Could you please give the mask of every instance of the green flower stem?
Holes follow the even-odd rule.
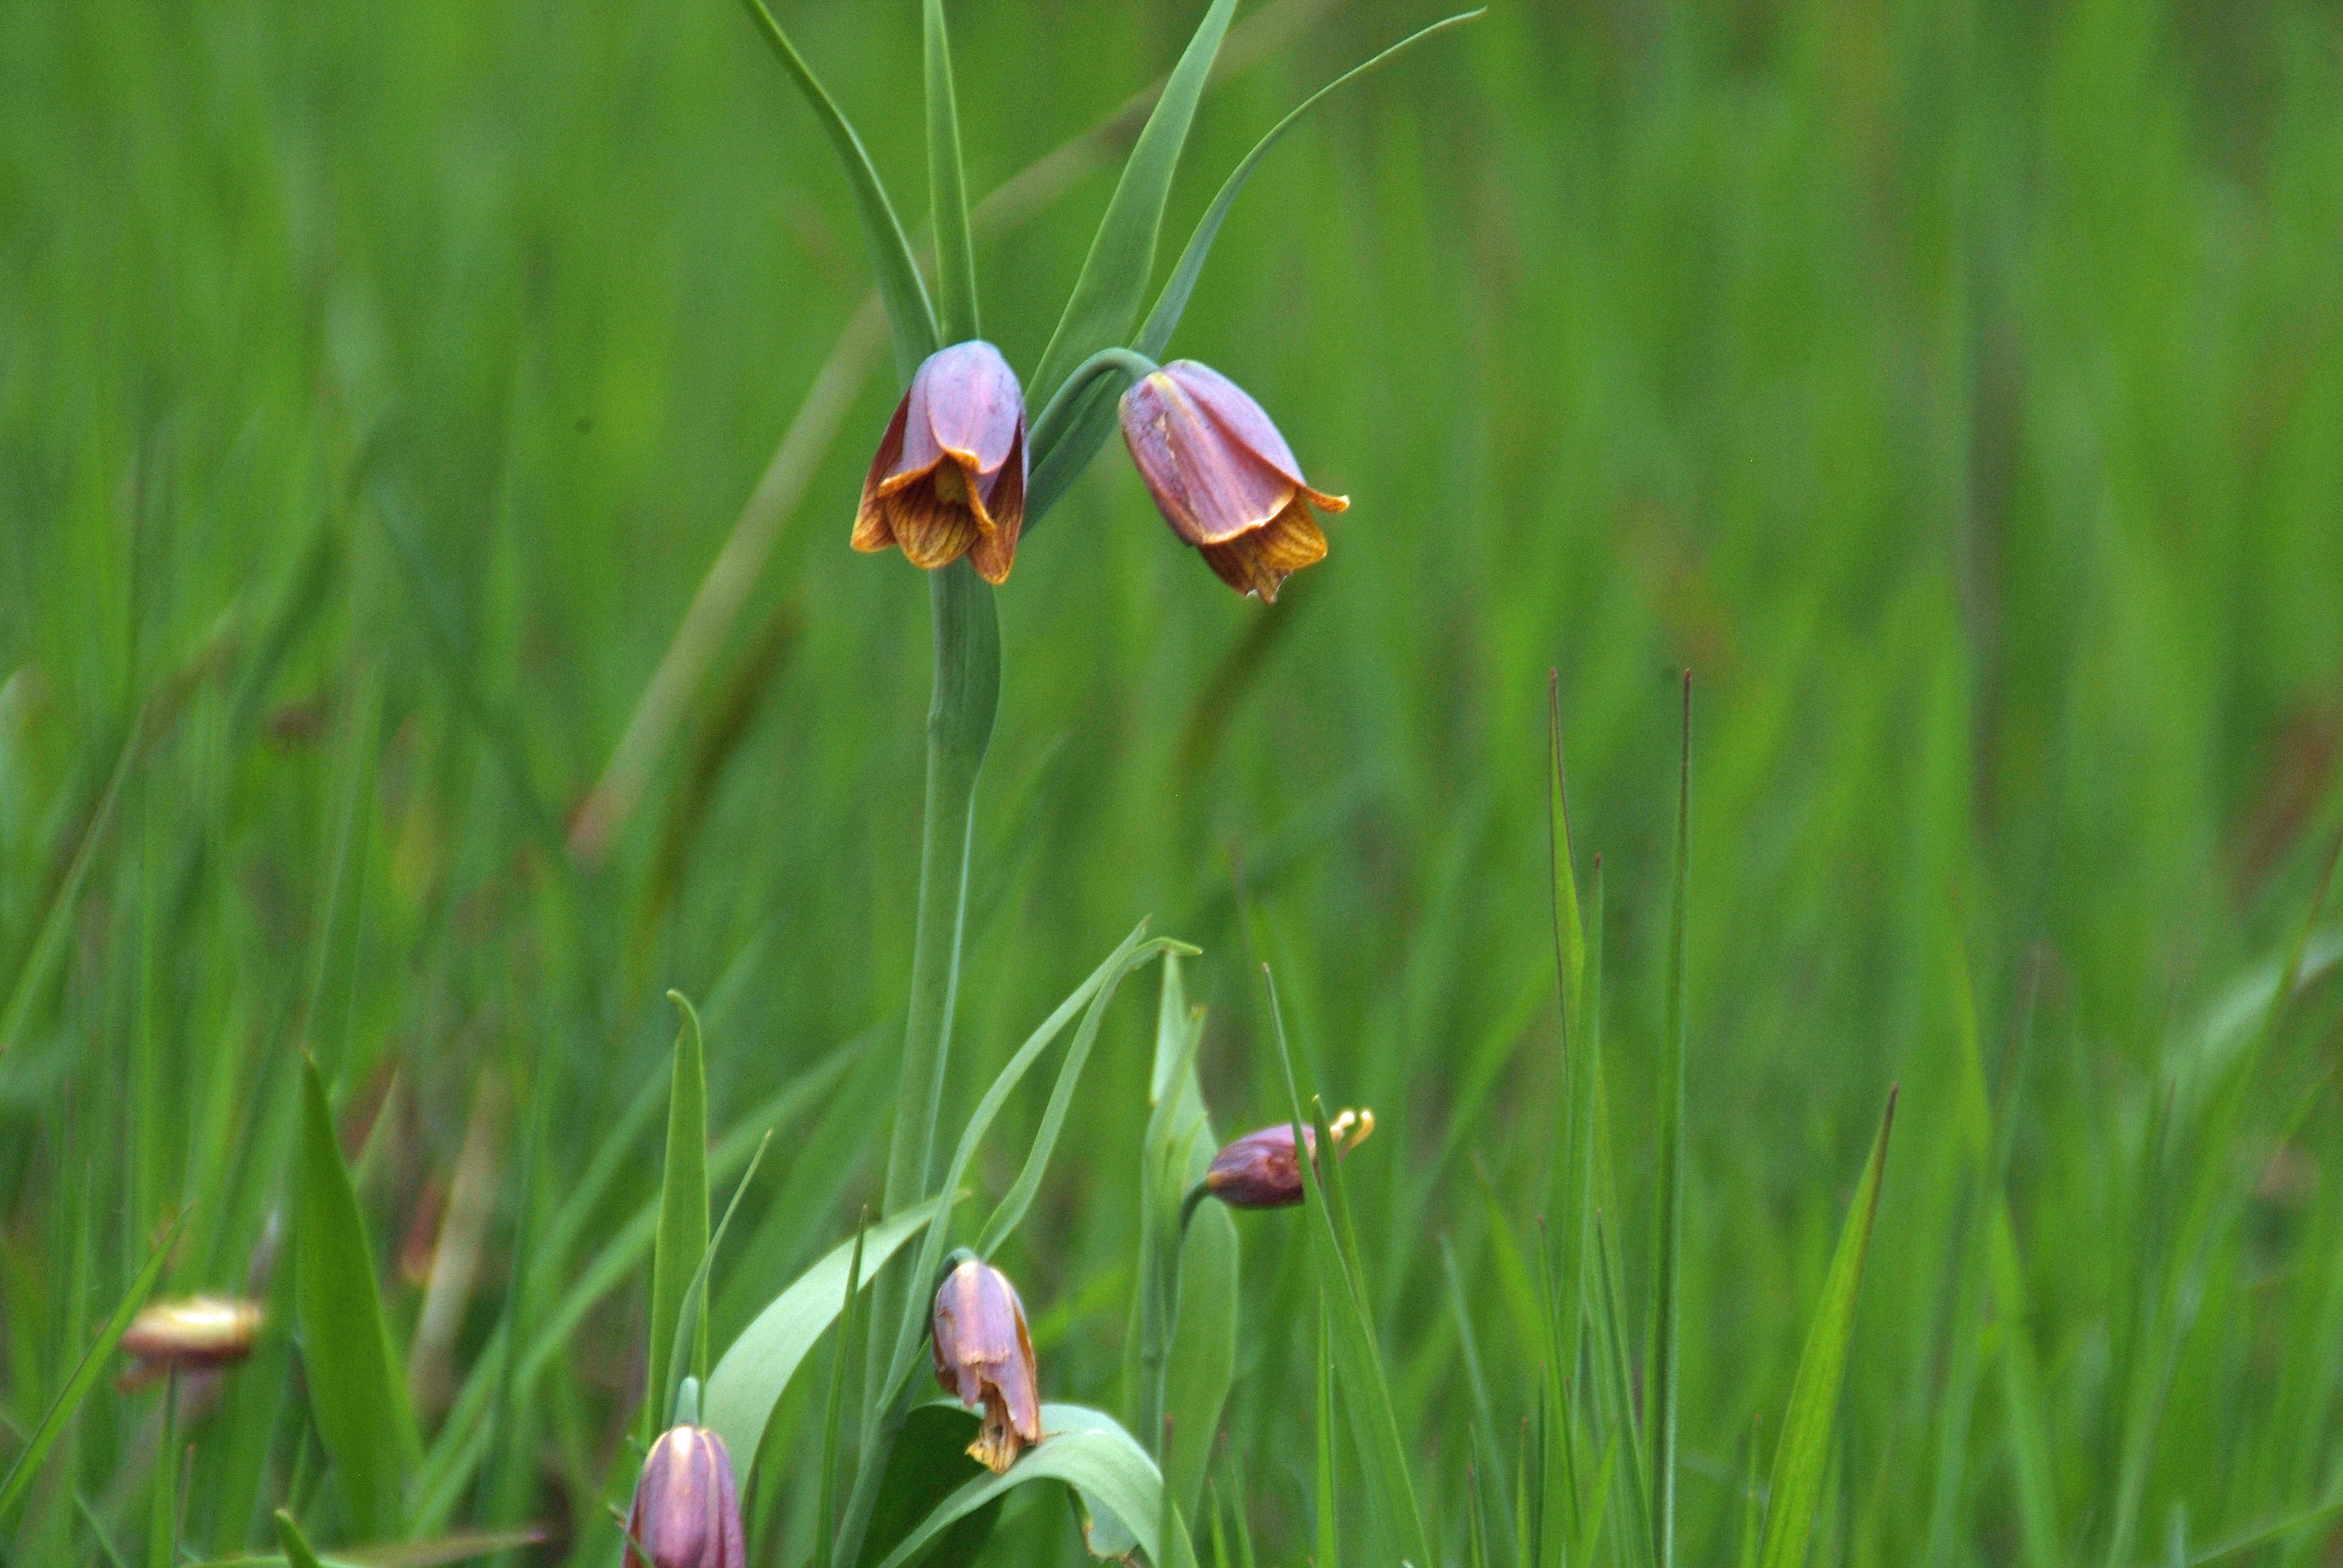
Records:
[[[974,793],[997,712],[1001,669],[998,625],[992,590],[963,558],[929,575],[934,629],[935,677],[927,725],[927,768],[918,914],[907,1025],[884,1194],[885,1213],[899,1214],[926,1198],[934,1177],[933,1149],[947,1069],[963,940]],[[831,1561],[845,1565],[858,1561],[880,1482],[907,1408],[908,1379],[901,1389],[889,1387],[890,1359],[881,1353],[920,1308],[919,1287],[897,1268],[874,1281],[867,1366],[865,1437]]]
[[[1161,368],[1151,357],[1127,347],[1109,347],[1093,354],[1078,365],[1051,397],[1032,424],[1031,447],[1035,467],[1046,463],[1066,433],[1078,408],[1096,383],[1109,376],[1121,375],[1127,387]]]

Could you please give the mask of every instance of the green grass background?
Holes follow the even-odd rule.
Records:
[[[1808,1317],[1889,1083],[1903,1098],[1817,1545],[1817,1562],[2183,1562],[2343,1487],[2343,1141],[2331,1081],[2343,1003],[2322,932],[2308,985],[2259,1051],[2245,1045],[2343,821],[2343,14],[2312,0],[1513,2],[1338,99],[1249,189],[1174,344],[1252,388],[1315,481],[1353,498],[1274,610],[1236,601],[1155,518],[1117,444],[1021,551],[1001,597],[1005,688],[980,807],[953,1104],[964,1110],[1028,1028],[1150,913],[1212,1006],[1202,1069],[1217,1122],[1238,1131],[1284,1115],[1255,962],[1275,963],[1305,1077],[1383,1130],[1348,1165],[1402,1419],[1453,1522],[1469,1422],[1511,1451],[1534,1373],[1507,1249],[1534,1248],[1560,1084],[1546,908],[1546,671],[1557,669],[1574,828],[1609,879],[1611,1137],[1633,1298],[1647,1255],[1678,670],[1695,672],[1683,1484],[1686,1561],[1735,1546],[1746,1454],[1768,1452]],[[513,1296],[540,1318],[657,1191],[669,985],[701,1002],[720,1131],[848,1041],[868,1044],[782,1133],[719,1261],[719,1344],[875,1191],[910,964],[928,651],[925,595],[900,559],[847,550],[855,485],[889,411],[883,368],[849,415],[605,863],[561,847],[695,590],[869,279],[852,213],[825,145],[740,14],[724,0],[556,6],[535,0],[0,6],[0,1451],[12,1455],[170,1218],[193,1202],[165,1289],[244,1289],[298,1130],[299,1050],[334,1085],[395,1337],[407,1350],[467,1128],[478,1121],[483,1254],[439,1349],[459,1385]],[[1152,984],[1117,1004],[1036,1216],[1008,1258],[1055,1395],[1115,1406],[1133,1241]],[[603,1499],[625,1499],[648,1265],[622,1270],[487,1442],[447,1526],[546,1520],[583,1561],[615,1549]],[[1200,7],[968,0],[952,9],[970,179],[980,191],[1119,106],[1169,65]],[[1307,1458],[1315,1361],[1310,1272],[1292,1216],[1250,1216],[1232,1451],[1265,1552],[1298,1562],[1320,1503]],[[201,1555],[266,1541],[267,1506],[336,1533],[282,1333],[197,1417],[186,1540]],[[139,1560],[156,1397],[102,1387],[8,1534],[7,1562]],[[1271,58],[1208,97],[1172,207],[1175,234],[1255,136],[1305,91],[1435,14],[1399,0],[1326,0]],[[917,8],[804,0],[782,14],[867,137],[908,213],[923,212]],[[1112,176],[979,250],[988,335],[1028,369],[1038,357]],[[2006,1127],[2010,1265],[1991,1285],[1976,1116]],[[765,1491],[771,1561],[803,1550],[805,1426]],[[1014,1175],[1044,1092],[1015,1101],[978,1166],[996,1194]],[[1011,1516],[994,1557],[1080,1553],[1055,1508]],[[1477,1415],[1440,1243],[1454,1248],[1491,1406]],[[564,1209],[598,1151],[618,1174],[582,1213]],[[2320,1530],[2258,1549],[2260,1562],[2320,1562]]]

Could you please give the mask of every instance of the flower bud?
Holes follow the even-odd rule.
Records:
[[[1217,372],[1193,361],[1174,361],[1133,384],[1121,399],[1120,422],[1134,461],[1159,509],[1180,538],[1199,549],[1216,574],[1235,590],[1272,602],[1286,576],[1323,558],[1328,545],[1310,508],[1336,513],[1347,508],[1347,498],[1315,490],[1306,483],[1287,443],[1253,398]]]
[[[982,1425],[967,1452],[996,1473],[1007,1471],[1021,1447],[1041,1441],[1037,1369],[1021,1300],[1005,1274],[972,1256],[948,1273],[934,1301],[932,1345],[934,1366],[939,1382],[970,1409],[982,1409]]]
[[[143,1379],[166,1370],[197,1370],[223,1367],[248,1356],[264,1317],[261,1307],[254,1302],[198,1294],[176,1301],[152,1303],[142,1310],[121,1336],[119,1347],[139,1363],[136,1375]]]
[[[911,563],[929,570],[965,556],[986,581],[1000,585],[1010,573],[1024,513],[1027,466],[1025,416],[1020,383],[998,350],[987,342],[967,341],[938,351],[921,365],[885,432],[864,484],[850,544],[865,553],[900,547]]]
[[[722,1439],[713,1431],[694,1425],[679,1425],[669,1430],[653,1444],[639,1480],[627,1525],[628,1542],[623,1568],[746,1568],[745,1543],[733,1468]]]
[[[1303,1201],[1304,1184],[1296,1155],[1292,1126],[1289,1123],[1271,1126],[1241,1137],[1222,1148],[1212,1161],[1202,1183],[1202,1191],[1235,1209],[1258,1209],[1288,1206]],[[1371,1135],[1375,1123],[1373,1111],[1343,1110],[1328,1126],[1338,1156],[1345,1154]],[[1314,1128],[1305,1125],[1301,1131],[1314,1157]]]

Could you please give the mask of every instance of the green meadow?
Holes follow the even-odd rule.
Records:
[[[902,389],[855,191],[809,104],[737,0],[11,3],[0,22],[0,1564],[618,1563],[636,1475],[690,1374],[739,1473],[750,1563],[785,1568],[1143,1562],[1151,1568],[2322,1564],[2343,1545],[2343,890],[2327,887],[2343,830],[2343,12],[2325,0],[1499,0],[1334,93],[1271,152],[1230,212],[1168,348],[1241,382],[1344,511],[1272,607],[1232,593],[1166,527],[1118,436],[1022,539],[996,606],[1001,689],[974,794],[956,991],[915,987],[933,638],[927,573],[848,545],[862,480]],[[949,29],[982,333],[1032,385],[1158,85],[1216,15],[1202,1],[954,0]],[[1296,102],[1446,13],[1419,0],[1243,0],[1200,98],[1146,276],[1161,284],[1228,172]],[[860,135],[947,310],[960,227],[933,218],[920,5],[766,0]],[[978,1247],[1015,1283],[1058,1425],[990,1487],[920,1339],[943,1247]],[[1174,1211],[1221,1140],[1361,1107],[1376,1129],[1279,1210]],[[265,1317],[241,1361],[138,1376],[116,1340],[140,1306],[201,1294],[251,1299]],[[941,999],[950,1034],[919,1213],[889,1172],[916,1105],[901,1064]]]

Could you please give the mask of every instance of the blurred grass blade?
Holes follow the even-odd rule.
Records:
[[[1618,1270],[1610,1244],[1607,1227],[1599,1212],[1594,1220],[1594,1250],[1589,1261],[1591,1362],[1596,1410],[1619,1461],[1613,1473],[1620,1521],[1619,1553],[1624,1562],[1649,1568],[1654,1545],[1648,1484],[1644,1473],[1624,1314],[1618,1302]]]
[[[289,1568],[322,1568],[318,1557],[309,1544],[291,1513],[282,1508],[276,1510],[274,1517],[277,1533]]]
[[[1416,31],[1326,84],[1292,110],[1258,141],[1225,181],[1197,226],[1132,346],[1150,358],[1161,358],[1190,297],[1212,247],[1228,215],[1250,177],[1277,143],[1322,101],[1343,86],[1367,75],[1429,37],[1483,15],[1479,9],[1445,17]]]
[[[860,1318],[858,1308],[863,1275],[863,1250],[869,1229],[867,1211],[858,1226],[849,1266],[831,1354],[830,1382],[825,1407],[812,1563],[824,1565],[831,1560],[835,1543],[838,1475],[845,1415],[845,1392],[852,1348],[859,1342]]]
[[[15,1504],[36,1478],[44,1462],[91,1388],[95,1385],[125,1331],[145,1302],[166,1264],[187,1214],[184,1209],[174,1220],[116,1308],[34,1428],[0,1486],[0,1522],[7,1521]]]
[[[679,1374],[671,1359],[689,1282],[709,1251],[709,1210],[704,1045],[698,1012],[681,993],[671,990],[667,996],[681,1014],[673,1056],[660,1204],[652,1260],[648,1379],[639,1437],[646,1450],[669,1421],[667,1401]],[[704,1292],[698,1305],[697,1337],[705,1343],[706,1303]]]
[[[347,1527],[360,1539],[390,1539],[401,1533],[405,1474],[416,1457],[417,1439],[382,1309],[370,1245],[347,1169],[344,1163],[324,1085],[313,1059],[301,1062],[303,1112],[293,1197],[297,1317],[313,1419],[332,1466]]]
[[[1195,1568],[1192,1550],[1176,1516],[1167,1551],[1158,1552],[1161,1478],[1143,1448],[1108,1414],[1080,1406],[1046,1402],[1041,1410],[1044,1442],[1025,1452],[1005,1473],[977,1475],[948,1496],[875,1567],[903,1568],[920,1560],[945,1530],[1021,1484],[1052,1479],[1076,1490],[1090,1510],[1108,1515],[1117,1533],[1134,1538],[1151,1563],[1163,1568]]]
[[[1423,1524],[1396,1412],[1365,1301],[1354,1240],[1349,1220],[1340,1158],[1321,1106],[1313,1099],[1310,1121],[1322,1158],[1301,1160],[1318,1284],[1331,1321],[1333,1363],[1368,1483],[1365,1491],[1373,1514],[1382,1525],[1391,1554],[1419,1568],[1433,1562]],[[1272,975],[1264,965],[1263,973],[1299,1148],[1303,1125],[1302,1108]]]
[[[1679,1384],[1685,1098],[1690,769],[1692,676],[1684,672],[1678,811],[1670,921],[1662,1076],[1657,1101],[1657,1158],[1654,1258],[1645,1418],[1654,1561],[1658,1568],[1673,1568]]]
[[[1563,751],[1557,671],[1550,668],[1548,689],[1549,748],[1547,796],[1551,886],[1550,906],[1566,1049],[1575,1049],[1584,996],[1586,942],[1575,879],[1574,848],[1568,809]]]
[[[1314,1532],[1317,1549],[1314,1563],[1323,1568],[1340,1568],[1340,1541],[1337,1476],[1333,1415],[1332,1331],[1329,1308],[1321,1292],[1313,1360],[1313,1450],[1315,1462]]]
[[[941,343],[956,343],[980,337],[969,205],[957,116],[956,97],[943,0],[925,0],[923,10],[923,65],[931,213],[938,264],[937,296]]]
[[[940,346],[935,317],[904,230],[861,140],[762,0],[743,0],[751,17],[816,114],[849,180],[877,276],[877,285],[887,311],[900,384],[906,388],[920,364]]]
[[[1043,404],[1077,365],[1097,351],[1121,343],[1137,316],[1152,268],[1164,211],[1194,112],[1235,7],[1235,0],[1212,0],[1156,103],[1128,158],[1061,317],[1027,387],[1029,400]]]
[[[745,1480],[761,1443],[770,1413],[803,1360],[840,1312],[845,1282],[859,1249],[866,1281],[931,1218],[940,1200],[930,1200],[840,1244],[796,1279],[744,1330],[718,1362],[703,1391],[701,1422],[722,1436]]]
[[[1876,1212],[1897,1093],[1891,1089],[1880,1128],[1835,1253],[1794,1382],[1768,1483],[1768,1508],[1760,1568],[1798,1568],[1804,1563],[1828,1465],[1858,1293]]]
[[[66,950],[83,885],[111,825],[123,787],[140,754],[146,718],[142,707],[134,720],[105,789],[82,830],[67,869],[50,897],[36,936],[12,984],[5,1011],[0,1014],[0,1058],[5,1058],[25,1030],[51,971]]]

